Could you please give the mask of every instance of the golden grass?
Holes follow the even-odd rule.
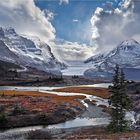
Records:
[[[86,96],[81,96],[78,95],[74,96],[56,96],[52,98],[59,100],[57,101],[61,100],[60,101],[64,100],[65,101],[79,99],[84,99],[85,97]]]
[[[98,128],[94,127],[96,128],[83,129],[78,132],[74,133],[74,134],[67,138],[68,140],[77,139],[92,139],[107,140],[118,140],[123,139],[127,140],[128,139],[135,140],[139,140],[140,136],[140,135],[139,131],[130,131],[122,133],[113,133],[107,132],[105,128]]]
[[[52,95],[47,93],[43,93],[36,91],[24,91],[10,90],[2,90],[0,91],[0,95],[1,95],[5,94],[4,95],[12,96],[16,95],[21,96],[19,95],[28,96],[54,96],[56,95]]]
[[[23,104],[23,106],[29,110],[38,110],[40,109],[41,111],[50,109],[51,108],[55,108],[55,106],[60,106],[58,105],[62,104],[70,106],[78,106],[82,108],[83,108],[83,105],[76,99],[83,99],[86,97],[84,96],[78,96],[80,95],[72,96],[60,96],[53,94],[46,93],[42,93],[37,91],[24,91],[8,90],[4,90],[0,91],[0,97],[1,95],[0,100],[2,103],[3,99],[5,104],[13,103],[14,105],[15,101],[15,97],[17,97],[19,98],[16,98],[16,102],[19,102]],[[49,100],[46,102],[38,100],[38,97],[49,97]],[[34,97],[34,100],[36,100],[36,104],[35,102],[32,102],[32,98],[27,99],[23,97],[27,97],[30,96]],[[11,98],[6,98],[7,96],[11,96]],[[12,100],[13,102],[10,101]],[[6,99],[8,100],[5,100]]]
[[[101,133],[97,134],[99,133],[95,134],[97,133],[90,134],[86,134],[82,135],[84,134],[74,136],[73,139],[90,139],[88,138],[92,139],[107,140],[122,140],[120,139],[129,140],[139,140],[140,138],[140,134],[137,132],[132,132],[124,133],[120,133],[112,134],[99,132]]]
[[[86,97],[84,96],[79,95],[73,96],[60,96],[53,94],[46,93],[42,93],[37,91],[23,91],[9,90],[1,90],[0,93],[1,97],[2,95],[13,96],[27,96],[42,97],[50,97],[57,102],[64,102],[62,101],[67,102],[68,102],[72,101],[76,99],[83,99]]]
[[[103,98],[108,98],[109,96],[108,89],[104,88],[89,87],[70,87],[66,88],[56,89],[53,91],[60,92],[67,92],[82,93],[96,96]]]

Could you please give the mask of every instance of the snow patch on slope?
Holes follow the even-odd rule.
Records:
[[[30,67],[45,71],[51,71],[55,73],[60,73],[61,68],[62,69],[66,68],[65,64],[58,61],[53,54],[50,47],[45,43],[43,42],[38,38],[31,39],[24,36],[24,37],[17,34],[13,28],[0,28],[0,39],[5,45],[5,50],[6,52],[6,48],[10,53],[6,55],[4,54],[2,49],[1,50],[0,58],[6,60],[4,61],[8,61],[16,63],[26,67]],[[1,45],[1,48],[3,48],[4,45]],[[58,71],[60,71],[59,72],[55,72]]]

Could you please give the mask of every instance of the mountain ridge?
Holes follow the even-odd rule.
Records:
[[[86,61],[84,62],[87,63],[92,63],[92,65],[93,65],[91,69],[86,70],[84,74],[87,76],[91,75],[96,72],[97,75],[101,75],[105,77],[107,77],[108,73],[110,76],[112,72],[113,74],[113,69],[117,63],[118,64],[119,64],[121,68],[128,69],[140,69],[140,44],[136,41],[133,39],[129,39],[131,40],[126,40],[121,43],[115,48],[111,51],[105,55],[103,54],[101,54],[97,56],[92,57]],[[128,71],[127,69],[126,71]],[[101,59],[98,59],[99,58]]]
[[[57,60],[52,51],[49,45],[44,42],[40,40],[40,44],[37,45],[35,41],[36,40],[32,40],[24,36],[18,35],[14,29],[12,28],[4,28],[0,27],[0,48],[1,46],[0,60],[6,61],[18,64],[25,67],[31,67],[35,68],[39,70],[47,71],[52,72],[50,71],[57,73],[56,71],[58,71],[59,74],[60,72],[60,70],[66,68],[66,65],[63,63]],[[8,58],[10,59],[6,59],[5,56]],[[7,54],[6,52],[7,49]],[[3,48],[3,52],[2,50]],[[6,53],[3,53],[4,52]]]

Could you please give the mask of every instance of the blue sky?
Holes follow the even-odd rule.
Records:
[[[97,54],[102,53],[108,52],[114,48],[124,40],[134,39],[140,43],[140,0],[54,0],[5,0],[1,0],[0,5],[0,26],[5,28],[9,27],[13,27],[16,31],[19,34],[36,37],[50,45],[55,55],[58,58],[62,60],[71,60],[75,61],[80,60],[85,60],[90,57]]]
[[[120,0],[117,0],[115,3],[115,0],[69,0],[69,3],[62,3],[60,6],[60,1],[58,0],[36,0],[35,3],[41,10],[45,10],[46,9],[54,13],[54,17],[52,21],[53,26],[55,27],[56,33],[56,38],[58,38],[66,40],[73,42],[78,42],[83,43],[90,44],[92,35],[92,29],[91,31],[92,26],[91,25],[90,20],[95,11],[97,7],[101,7],[105,9],[108,8],[105,4],[110,1],[111,1],[113,5],[115,8],[117,7]]]

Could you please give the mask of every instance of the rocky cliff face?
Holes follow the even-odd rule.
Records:
[[[13,28],[3,29],[5,28],[0,28],[0,50],[1,48],[0,55],[0,60],[1,60],[18,64],[25,67],[30,67],[45,71],[53,72],[58,73],[55,71],[59,71],[62,69],[66,68],[66,65],[63,63],[59,62],[53,54],[49,45],[37,38],[35,39],[29,39],[29,38],[18,35]]]

